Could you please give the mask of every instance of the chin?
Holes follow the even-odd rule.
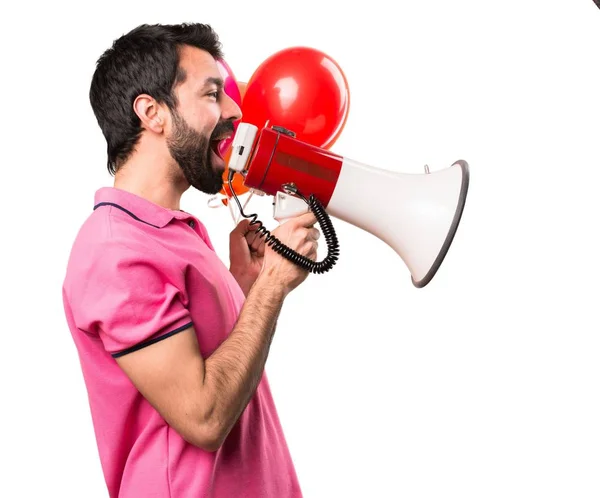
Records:
[[[225,172],[226,168],[226,167],[223,161],[218,162],[212,161],[211,164],[212,169],[215,175],[219,176],[221,179],[222,182],[223,180],[223,176]]]
[[[222,176],[222,172],[214,177],[214,181],[210,182],[210,184],[206,183],[202,189],[198,189],[207,194],[212,195],[218,194],[222,190],[224,185],[224,181]],[[216,174],[216,169],[215,172]]]
[[[226,168],[223,162],[216,162],[212,161],[211,164],[212,169],[214,173],[222,176]]]

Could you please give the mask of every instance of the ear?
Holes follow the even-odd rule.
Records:
[[[157,103],[155,99],[146,94],[142,94],[137,96],[133,104],[134,111],[141,121],[142,127],[160,135],[164,130],[165,123],[162,106]]]

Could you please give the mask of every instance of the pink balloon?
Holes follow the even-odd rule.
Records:
[[[241,109],[242,103],[242,97],[234,74],[232,70],[225,60],[219,58],[216,62],[224,82],[224,92],[231,98],[232,98]],[[225,140],[220,144],[220,151],[222,155],[225,155],[233,140],[233,136],[231,139]],[[234,125],[234,129],[237,130],[237,121]]]
[[[232,70],[225,60],[219,59],[217,63],[219,70],[224,81],[224,90],[227,95],[231,98],[241,107],[242,100],[239,88],[234,74]]]

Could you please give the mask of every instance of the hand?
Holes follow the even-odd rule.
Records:
[[[272,234],[284,244],[299,253],[314,261],[316,260],[320,231],[313,226],[317,221],[312,211],[292,218],[272,231]],[[285,294],[289,293],[304,281],[307,277],[309,272],[275,252],[271,247],[267,245],[264,260],[263,273],[269,278],[274,279],[283,286]]]
[[[230,234],[230,270],[246,296],[260,273],[263,266],[265,251],[265,237],[257,234],[256,230],[259,225],[257,224],[250,225],[250,220],[244,218],[234,229]]]

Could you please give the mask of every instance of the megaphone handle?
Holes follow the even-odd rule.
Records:
[[[309,209],[304,199],[282,192],[277,192],[273,203],[274,207],[273,212],[273,218],[278,222],[282,223],[293,217],[309,212]]]
[[[272,234],[265,230],[267,237],[267,244],[284,257],[306,270],[319,274],[329,271],[335,264],[339,256],[339,243],[330,219],[328,215],[320,202],[317,198],[311,195],[308,204],[310,209],[315,216],[325,238],[328,248],[328,253],[324,260],[316,262],[298,253],[284,244]],[[265,229],[261,225],[258,230]]]
[[[310,259],[287,246],[265,228],[262,222],[258,220],[258,214],[246,215],[234,190],[232,188],[233,196],[238,206],[241,215],[251,220],[250,224],[260,224],[256,231],[261,236],[266,237],[266,243],[276,252],[302,268],[312,273],[320,274],[329,271],[335,264],[339,257],[339,243],[333,226],[329,217],[320,201],[312,194],[308,200],[301,195],[294,186],[286,185],[286,192],[296,193],[304,199],[308,206],[315,216],[325,238],[328,248],[328,253],[324,260],[317,262]],[[235,172],[230,171],[229,178],[230,185]]]

